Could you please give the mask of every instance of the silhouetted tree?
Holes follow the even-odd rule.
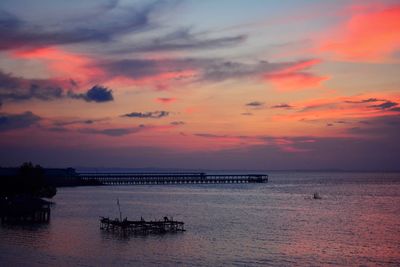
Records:
[[[44,172],[43,168],[39,165],[34,166],[31,162],[26,162],[21,165],[18,172],[17,176],[3,177],[0,181],[0,196],[12,196],[23,195],[35,197],[41,197],[52,198],[56,193],[56,188],[47,184],[44,176]]]

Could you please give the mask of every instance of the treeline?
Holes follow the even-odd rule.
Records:
[[[0,178],[0,197],[6,197],[25,196],[43,198],[51,198],[56,195],[57,191],[55,187],[48,184],[44,176],[44,169],[39,165],[34,165],[30,162],[26,162],[19,167],[17,175],[13,176],[6,176]]]

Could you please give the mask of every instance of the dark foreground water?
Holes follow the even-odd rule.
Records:
[[[38,227],[0,227],[0,266],[173,266],[177,265],[190,266],[269,266],[324,266],[329,265],[400,266],[400,173],[341,173],[271,172],[269,184],[205,185],[92,187],[61,188],[54,200],[50,225]],[[132,219],[143,217],[147,219],[161,218],[164,214],[186,222],[187,232],[157,236],[127,237],[118,236],[99,230],[98,216],[109,216],[114,217],[118,215],[116,202],[119,197],[123,214]],[[313,192],[319,192],[323,200],[311,200]]]

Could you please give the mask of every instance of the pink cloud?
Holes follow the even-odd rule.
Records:
[[[106,82],[116,87],[133,85],[140,86],[152,86],[157,90],[164,91],[169,90],[171,85],[180,81],[193,78],[197,75],[198,71],[193,69],[171,65],[173,63],[163,64],[164,60],[156,60],[150,63],[154,64],[153,69],[146,75],[128,75],[124,72],[114,72],[112,68],[108,68],[103,64],[101,60],[81,54],[71,52],[56,46],[51,46],[47,47],[42,47],[38,48],[13,50],[8,53],[13,58],[28,60],[35,60],[44,64],[48,69],[51,76],[55,77],[70,78],[82,85],[86,85],[94,82],[98,83],[102,83]],[[128,66],[123,69],[134,69],[134,66]]]
[[[382,4],[376,4],[374,5],[362,5],[350,7],[350,18],[335,29],[329,32],[319,45],[318,50],[322,52],[326,52],[330,53],[336,58],[341,60],[358,61],[379,62],[388,61],[393,53],[400,50],[400,5],[386,6]]]
[[[310,68],[322,62],[318,59],[310,59],[312,60],[303,61],[298,63],[275,72],[264,75],[264,79],[271,83],[280,90],[285,91],[294,91],[299,90],[310,89],[319,87],[322,83],[330,78],[327,76],[319,76],[305,71]]]
[[[39,60],[46,64],[46,65],[54,77],[68,77],[80,82],[87,83],[95,79],[98,81],[98,78],[104,76],[104,71],[101,69],[94,66],[88,67],[89,65],[93,65],[94,60],[86,56],[69,52],[57,47],[42,47],[26,50],[14,50],[10,53],[11,57],[24,59],[27,60]]]

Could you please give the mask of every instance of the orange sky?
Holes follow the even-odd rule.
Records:
[[[145,1],[123,2],[106,10],[100,8],[101,3],[62,3],[58,6],[43,6],[44,14],[36,9],[30,13],[29,3],[6,1],[0,5],[0,135],[0,145],[14,153],[0,157],[0,165],[15,165],[37,154],[42,165],[73,166],[96,166],[105,164],[108,155],[98,155],[110,150],[109,166],[132,167],[219,168],[242,168],[246,169],[307,168],[319,158],[315,168],[342,168],[340,151],[331,147],[339,148],[354,161],[354,165],[343,159],[347,169],[397,169],[400,149],[395,135],[400,131],[400,67],[400,5],[394,1],[323,1],[317,2],[291,1],[279,3],[254,1],[253,5],[239,1],[213,3],[213,8],[207,9],[199,3],[184,1],[178,4],[167,1],[162,6]],[[89,161],[70,156],[83,150]],[[78,14],[72,15],[71,10],[81,4]],[[93,14],[102,17],[101,21],[95,21]],[[364,155],[375,152],[375,158]],[[238,155],[226,157],[229,152]],[[163,161],[166,154],[171,159]]]

